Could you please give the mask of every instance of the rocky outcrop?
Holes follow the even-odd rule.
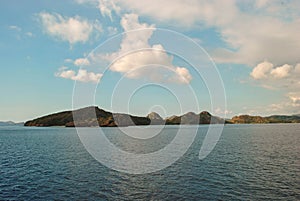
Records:
[[[199,114],[196,114],[192,112],[189,112],[181,116],[172,116],[166,119],[166,123],[171,125],[175,125],[182,124],[187,125],[206,124],[221,124],[226,123],[225,120],[219,117],[213,116],[208,112],[206,111],[204,111]]]
[[[148,118],[149,118],[151,122],[149,123],[152,125],[164,125],[166,122],[160,115],[154,112],[152,112],[148,114],[147,117]]]
[[[178,116],[174,115],[165,119],[166,120],[166,124],[169,125],[179,125],[181,122],[181,116]]]

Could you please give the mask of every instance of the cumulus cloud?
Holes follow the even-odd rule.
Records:
[[[75,81],[86,82],[98,83],[100,80],[102,76],[102,74],[98,73],[88,72],[87,70],[83,69],[79,69],[77,75],[76,72],[73,70],[68,70],[67,67],[63,67],[58,70],[60,71],[56,73],[55,76],[67,79],[70,79]]]
[[[215,61],[219,63],[234,63],[247,65],[253,68],[251,75],[255,82],[266,88],[273,89],[284,89],[285,93],[293,93],[300,90],[300,83],[299,79],[300,73],[299,53],[300,45],[300,39],[299,35],[300,25],[300,15],[299,11],[300,1],[263,0],[249,1],[221,0],[214,0],[210,1],[202,0],[192,0],[188,1],[176,0],[166,0],[162,1],[156,0],[149,1],[129,0],[112,0],[117,7],[122,9],[124,14],[129,11],[154,20],[158,23],[172,25],[179,28],[193,28],[197,27],[212,28],[216,31],[222,42],[219,48],[210,50],[209,52]],[[207,41],[203,41],[203,45],[209,45]],[[299,99],[294,99],[287,98],[291,101]],[[265,60],[270,62],[260,62]],[[291,111],[294,109],[291,105]],[[96,0],[93,2],[100,2]]]
[[[160,23],[171,24],[180,28],[194,28],[198,26],[215,28],[225,45],[217,49],[211,50],[210,53],[216,62],[223,63],[231,63],[246,64],[252,67],[259,62],[266,59],[277,65],[288,63],[294,64],[299,62],[300,37],[298,35],[300,28],[299,11],[300,1],[263,0],[251,1],[219,0],[213,0],[209,1],[203,0],[192,0],[188,1],[176,0],[166,0],[162,1],[158,0],[145,1],[133,0],[111,0],[109,3],[103,0],[94,0],[94,4],[98,4],[101,12],[109,16],[112,11],[120,13],[121,7],[123,12],[133,12],[139,15],[148,17]],[[288,54],[283,52],[288,50]],[[89,2],[93,0],[85,0]]]
[[[251,76],[255,79],[260,79],[267,78],[268,75],[273,68],[274,65],[271,63],[266,61],[264,62],[263,62],[259,64],[255,67],[251,73]]]
[[[281,66],[276,66],[269,62],[265,61],[257,65],[252,71],[251,75],[256,81],[259,85],[267,89],[276,90],[280,90],[285,93],[285,97],[283,102],[275,103],[271,104],[261,110],[268,110],[265,112],[273,112],[287,114],[287,113],[291,114],[300,113],[300,93],[299,95],[300,87],[300,79],[299,81],[300,73],[300,64],[293,65],[285,64]]]
[[[176,74],[170,78],[170,81],[174,81],[172,82],[177,83],[189,84],[192,79],[192,77],[188,70],[186,68],[182,67],[176,67],[175,70]]]
[[[93,31],[94,30],[101,31],[101,26],[97,23],[92,23],[87,20],[83,18],[78,16],[72,17],[65,17],[61,15],[55,13],[53,14],[45,12],[42,12],[38,14],[38,18],[39,18],[41,22],[45,32],[51,36],[64,41],[68,41],[70,44],[74,44],[79,42],[84,43],[88,41]]]
[[[169,22],[175,22],[175,25],[184,26],[191,26],[199,24],[203,24],[209,27],[215,27],[220,34],[221,38],[229,48],[225,47],[211,52],[212,56],[217,62],[224,63],[235,63],[246,64],[252,66],[262,60],[267,59],[277,65],[283,63],[292,63],[299,62],[300,37],[298,37],[298,30],[300,30],[300,23],[298,15],[286,21],[285,16],[290,13],[296,5],[293,3],[288,2],[283,6],[281,1],[261,1],[257,3],[261,8],[258,12],[250,2],[237,2],[232,0],[210,1],[195,0],[187,2],[179,0],[169,0],[163,1],[155,0],[147,3],[135,0],[127,0],[125,1],[117,1],[122,5],[131,9],[142,15],[148,16],[160,21]],[[288,53],[283,53],[283,50],[288,50]],[[276,14],[274,13],[281,13],[280,17]],[[247,9],[242,10],[243,7],[247,7]]]
[[[278,80],[289,77],[293,78],[297,78],[299,75],[295,77],[295,75],[299,74],[300,73],[299,68],[300,68],[300,64],[298,64],[294,67],[291,65],[285,64],[281,66],[275,67],[274,66],[272,63],[265,61],[261,63],[260,63],[252,70],[251,75],[254,79],[259,80],[266,79],[264,80],[271,79],[276,79]]]
[[[86,58],[79,58],[74,61],[74,65],[79,66],[85,66],[90,65],[90,61]]]
[[[292,66],[291,66],[287,64],[284,65],[279,67],[278,67],[274,69],[273,68],[270,74],[274,76],[274,78],[284,78],[288,76],[289,76],[290,71],[292,70]]]
[[[162,45],[158,44],[150,45],[148,41],[151,37],[155,29],[153,25],[149,25],[145,23],[140,23],[136,14],[125,14],[121,20],[121,25],[125,31],[129,31],[135,29],[147,29],[140,33],[132,33],[130,32],[125,34],[121,43],[119,51],[103,56],[110,61],[114,61],[110,67],[110,70],[124,74],[126,77],[135,79],[142,78],[147,78],[153,81],[165,81],[183,84],[187,84],[191,81],[192,77],[189,72],[186,68],[173,65],[173,57],[167,54],[165,50]]]

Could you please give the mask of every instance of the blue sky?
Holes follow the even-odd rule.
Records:
[[[115,0],[111,1],[94,0],[41,1],[33,0],[21,1],[5,0],[0,2],[0,31],[1,79],[0,120],[23,121],[54,112],[71,109],[72,107],[74,85],[91,91],[97,87],[90,97],[96,96],[81,105],[89,103],[98,105],[107,110],[118,112],[127,112],[138,115],[144,115],[153,110],[164,116],[192,111],[197,112],[207,110],[216,115],[229,117],[240,114],[264,115],[275,114],[300,114],[300,55],[300,39],[299,35],[300,25],[300,4],[296,1],[272,1],[268,0],[246,1],[223,0],[217,1],[189,1],[173,0],[159,1]],[[210,91],[204,81],[189,62],[168,51],[168,37],[158,30],[167,29],[191,38],[206,51],[213,60],[224,84],[227,103],[227,107],[211,106]],[[206,54],[196,54],[191,48],[183,51],[199,59]],[[129,51],[147,47],[149,50],[126,55]],[[110,47],[107,43],[104,49],[98,46],[114,36]],[[174,40],[174,50],[184,46],[179,40]],[[147,29],[136,33],[120,33],[137,29]],[[208,57],[198,63],[206,65]],[[212,63],[207,65],[213,67]]]

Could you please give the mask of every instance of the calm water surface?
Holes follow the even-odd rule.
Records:
[[[269,125],[226,125],[220,140],[215,148],[205,160],[198,160],[199,150],[207,130],[207,126],[199,126],[198,134],[193,144],[185,155],[171,166],[163,170],[153,173],[141,175],[132,175],[118,172],[107,168],[92,158],[84,148],[80,141],[75,129],[69,128],[35,128],[13,127],[0,127],[0,200],[136,200],[266,200],[300,200],[300,124],[283,124]],[[173,139],[176,134],[176,127],[166,127],[160,135],[148,140],[134,140],[121,134],[114,128],[107,128],[106,133],[109,140],[124,150],[139,153],[146,153],[160,149]]]

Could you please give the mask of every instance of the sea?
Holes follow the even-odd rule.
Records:
[[[111,169],[97,160],[89,153],[80,139],[75,128],[50,127],[46,128],[24,127],[0,127],[0,200],[300,200],[300,124],[266,124],[244,125],[225,125],[218,141],[214,148],[204,159],[199,159],[199,151],[208,130],[209,125],[199,125],[195,138],[183,156],[167,167],[157,171],[141,174],[133,174]],[[176,126],[165,126],[160,133],[148,139],[139,139],[124,135],[116,128],[105,128],[105,134],[112,144],[116,144],[120,149],[137,154],[159,150],[172,141],[176,135]],[[135,128],[127,127],[126,132],[134,131]],[[188,125],[185,129],[188,136]],[[118,159],[111,157],[112,161]]]

